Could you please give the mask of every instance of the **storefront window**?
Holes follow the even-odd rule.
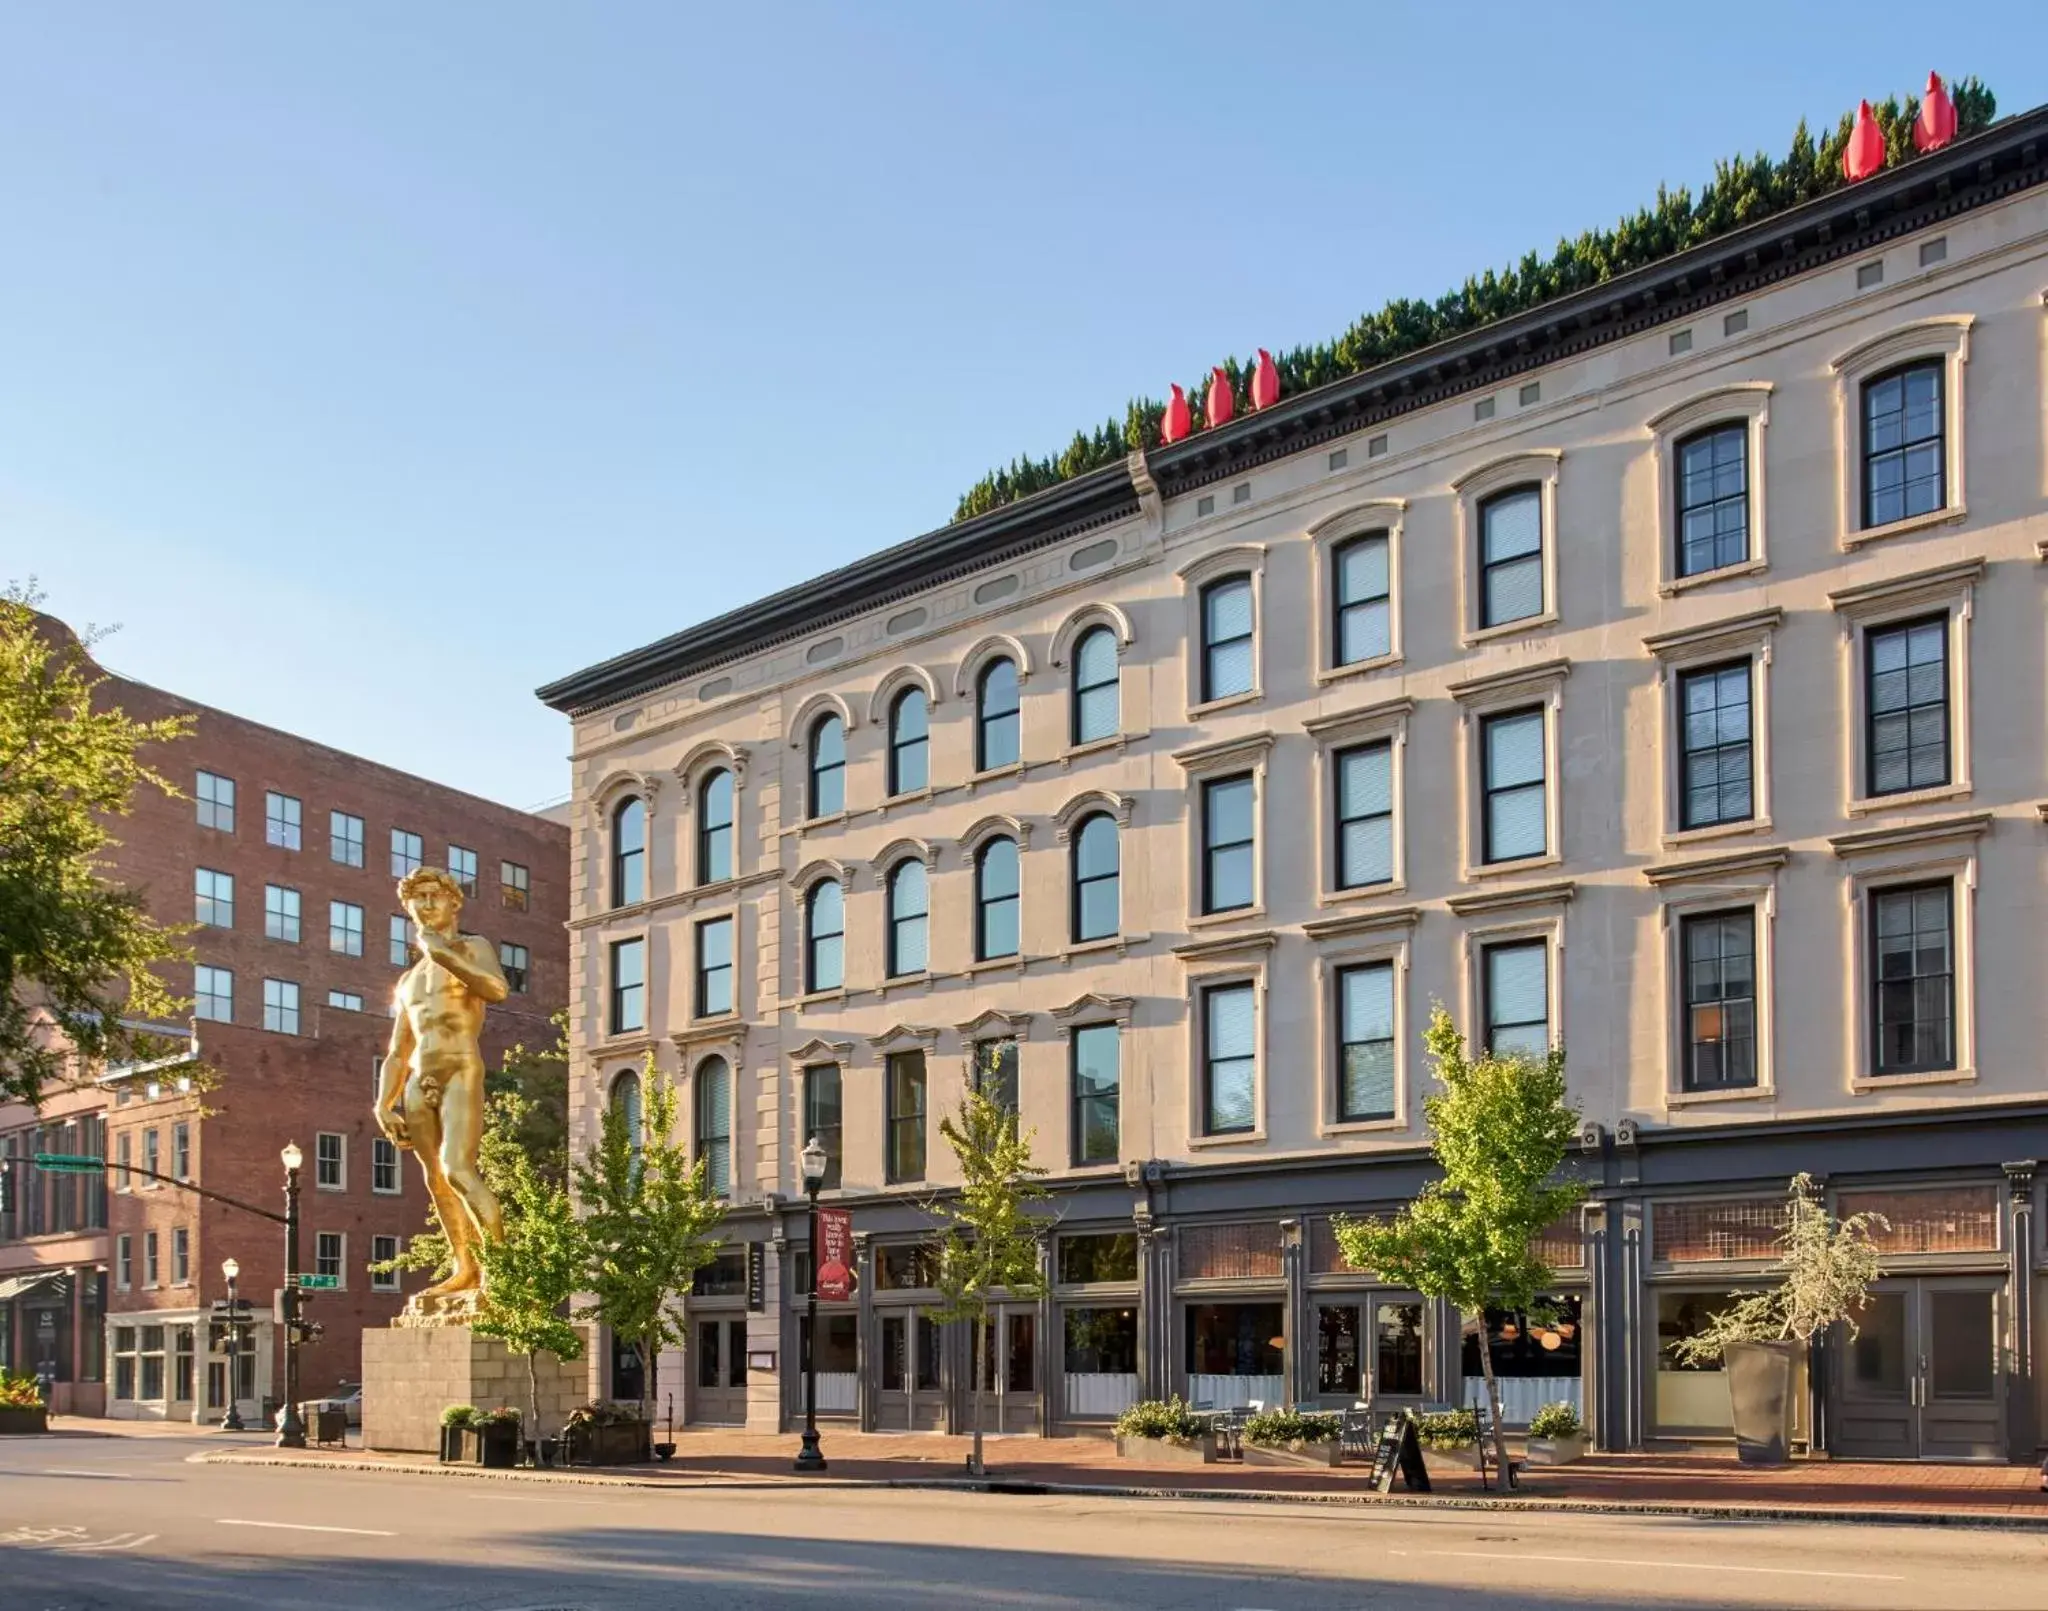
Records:
[[[1485,1323],[1494,1374],[1500,1385],[1502,1418],[1506,1424],[1525,1425],[1544,1404],[1560,1401],[1581,1405],[1581,1298],[1571,1294],[1546,1294],[1529,1310],[1486,1309]],[[1468,1332],[1461,1343],[1466,1402],[1477,1402],[1485,1393],[1478,1337]]]
[[[135,1396],[136,1376],[136,1328],[131,1325],[114,1327],[115,1375],[114,1397],[118,1400],[133,1400]]]
[[[879,1245],[875,1252],[875,1282],[878,1290],[905,1290],[935,1288],[938,1277],[938,1248],[930,1243]]]
[[[1083,1284],[1116,1282],[1133,1283],[1137,1280],[1137,1238],[1133,1232],[1089,1235],[1063,1235],[1058,1240],[1058,1279],[1063,1284]]]
[[[139,1398],[145,1401],[162,1401],[165,1396],[165,1327],[161,1325],[144,1325],[139,1328],[138,1356],[139,1372]]]
[[[1187,1341],[1187,1366],[1190,1376],[1280,1377],[1284,1369],[1284,1306],[1279,1302],[1190,1305],[1186,1313]]]
[[[1360,1391],[1360,1353],[1358,1329],[1358,1308],[1353,1304],[1319,1306],[1318,1312],[1318,1392],[1325,1395],[1357,1396]]]
[[[997,1342],[998,1333],[993,1318],[985,1330],[982,1354],[983,1387],[985,1391],[994,1391],[997,1384],[997,1369],[1001,1367],[1004,1392],[1027,1393],[1035,1390],[1035,1313],[1007,1313],[1002,1316],[1001,1343]]]
[[[639,1354],[631,1345],[614,1336],[612,1343],[611,1372],[611,1397],[615,1402],[639,1401],[644,1391],[644,1368]]]
[[[692,1282],[691,1295],[698,1297],[740,1297],[746,1294],[747,1258],[745,1248],[727,1248],[719,1251],[714,1260],[697,1271]]]
[[[940,1385],[940,1327],[924,1315],[891,1314],[881,1317],[881,1386],[883,1391],[905,1391],[906,1381],[913,1382],[918,1392],[936,1391]],[[914,1335],[916,1342],[915,1360],[911,1358],[909,1344]]]
[[[193,1326],[182,1326],[175,1329],[174,1372],[174,1390],[172,1396],[176,1401],[190,1403],[195,1397],[195,1339]]]
[[[1423,1342],[1423,1305],[1417,1301],[1378,1303],[1375,1307],[1375,1395],[1419,1395],[1423,1391],[1422,1378]]]
[[[80,1356],[79,1381],[98,1382],[104,1380],[105,1329],[104,1324],[107,1272],[102,1270],[81,1273]]]
[[[1679,1344],[1704,1332],[1716,1314],[1732,1302],[1726,1292],[1685,1292],[1662,1290],[1657,1293],[1657,1351],[1653,1414],[1658,1430],[1725,1432],[1732,1426],[1730,1404],[1719,1359],[1688,1362],[1680,1357]]]
[[[858,1317],[852,1313],[819,1315],[819,1343],[816,1365],[819,1374],[856,1372],[858,1368]],[[809,1333],[809,1316],[800,1319],[800,1330],[807,1343]],[[826,1407],[824,1397],[821,1393],[820,1408]]]
[[[1135,1374],[1137,1370],[1138,1314],[1134,1307],[1069,1307],[1065,1312],[1065,1371],[1069,1374]]]

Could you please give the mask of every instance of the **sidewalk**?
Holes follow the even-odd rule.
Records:
[[[1467,1457],[1429,1453],[1430,1495],[1380,1495],[1369,1489],[1362,1465],[1315,1470],[1238,1466],[1148,1466],[1120,1461],[1108,1439],[1015,1437],[985,1440],[989,1481],[967,1478],[963,1467],[972,1442],[964,1437],[870,1434],[820,1429],[829,1474],[820,1480],[793,1474],[796,1437],[713,1431],[678,1433],[674,1460],[642,1467],[484,1473],[473,1467],[443,1467],[430,1456],[344,1451],[223,1450],[197,1457],[210,1463],[310,1465],[370,1472],[391,1470],[543,1482],[612,1483],[685,1488],[710,1485],[873,1485],[1379,1504],[1487,1505],[1651,1513],[2037,1527],[2048,1531],[2048,1503],[2037,1468],[1828,1461],[1763,1469],[1708,1455],[1595,1455],[1563,1468],[1531,1468],[1514,1494],[1483,1491]]]

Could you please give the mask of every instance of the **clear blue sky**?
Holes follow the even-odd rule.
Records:
[[[456,3],[226,4],[9,5],[0,14],[0,580],[39,575],[53,610],[75,623],[121,623],[103,656],[123,673],[520,806],[565,793],[567,726],[530,697],[535,684],[944,522],[959,492],[999,459],[1039,450],[1228,354],[1325,337],[1394,294],[1426,295],[1707,176],[1717,155],[1786,145],[1795,123],[1918,86],[1929,68],[1987,78],[2007,113],[2048,101],[2048,33],[2038,4],[1613,6],[1318,4],[757,5]]]

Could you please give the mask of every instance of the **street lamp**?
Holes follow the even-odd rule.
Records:
[[[799,1473],[823,1473],[828,1467],[820,1451],[816,1422],[817,1281],[819,1262],[819,1238],[817,1202],[829,1159],[821,1140],[814,1135],[800,1154],[801,1173],[809,1204],[809,1261],[810,1273],[807,1329],[805,1339],[805,1424],[801,1449],[793,1467]]]
[[[235,1258],[229,1257],[222,1261],[221,1269],[227,1283],[228,1299],[227,1331],[229,1360],[227,1370],[227,1410],[220,1427],[223,1431],[244,1432],[246,1428],[240,1417],[236,1390],[240,1353],[240,1328],[237,1286],[240,1266]]]
[[[304,1156],[295,1142],[288,1142],[279,1153],[285,1169],[285,1277],[281,1313],[285,1331],[285,1399],[277,1424],[277,1447],[305,1448],[306,1433],[297,1402],[298,1394],[299,1294],[297,1283],[299,1269],[299,1173]]]

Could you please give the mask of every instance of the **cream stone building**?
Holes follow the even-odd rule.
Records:
[[[680,1414],[771,1429],[800,1419],[807,1229],[796,1155],[815,1133],[833,1158],[824,1199],[853,1209],[861,1289],[819,1315],[820,1413],[867,1427],[964,1426],[968,1339],[922,1318],[926,1201],[953,1177],[936,1121],[977,1074],[1011,1092],[1056,1190],[1047,1297],[1002,1311],[987,1386],[1006,1430],[1096,1429],[1137,1396],[1387,1405],[1465,1399],[1491,1346],[1516,1420],[1559,1397],[1580,1403],[1604,1447],[1727,1436],[1727,1399],[1714,1372],[1678,1369],[1668,1349],[1764,1265],[1786,1178],[1811,1170],[1840,1207],[1890,1216],[1888,1274],[1854,1345],[1831,1344],[1808,1383],[1807,1435],[1836,1453],[2027,1459],[2042,1435],[2039,1158],[2048,1148],[2042,948],[2047,797],[2048,114],[2038,112],[1689,253],[871,557],[541,690],[574,724],[573,1096],[579,1141],[607,1101],[635,1103],[644,1053],[679,1082],[694,1144],[732,1200],[732,1252],[694,1295]],[[1425,1177],[1420,1030],[1434,1001],[1493,1046],[1567,1046],[1589,1201],[1546,1245],[1560,1280],[1552,1315],[1492,1314],[1483,1343],[1434,1306],[1343,1267],[1327,1216],[1399,1204]],[[628,1365],[600,1349],[594,1388],[625,1391]]]

